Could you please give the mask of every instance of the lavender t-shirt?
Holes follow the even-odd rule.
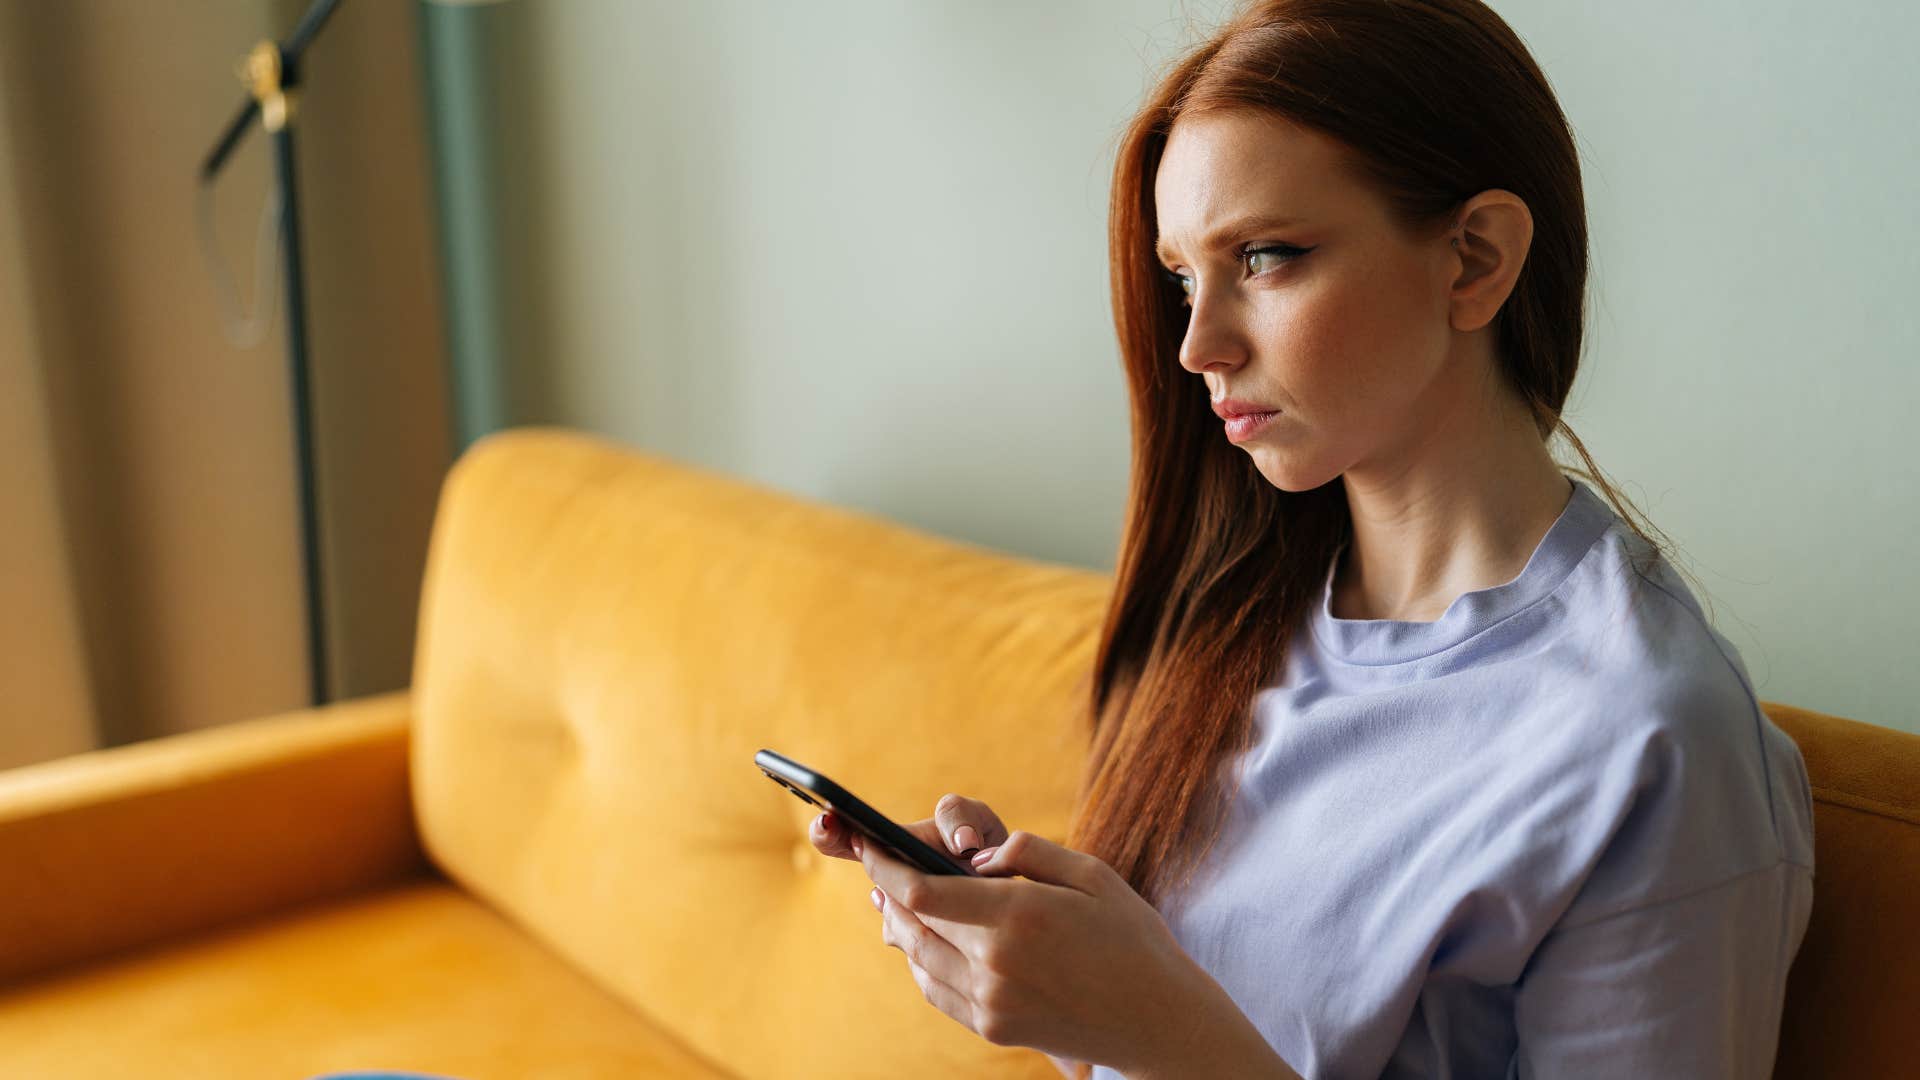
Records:
[[[1610,1076],[1767,1077],[1774,1061],[1787,974],[1809,921],[1814,854],[1810,788],[1799,748],[1760,711],[1744,663],[1663,559],[1642,575],[1629,561],[1647,546],[1585,482],[1571,478],[1571,498],[1516,580],[1459,596],[1436,622],[1336,619],[1327,607],[1333,567],[1277,682],[1256,694],[1254,746],[1227,766],[1245,779],[1222,834],[1191,889],[1160,905],[1178,941],[1231,995],[1283,1059],[1308,1080]]]

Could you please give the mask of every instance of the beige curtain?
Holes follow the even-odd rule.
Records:
[[[290,29],[305,3],[141,4],[101,0],[0,0],[0,462],[0,602],[0,767],[306,705],[305,620],[282,304],[259,345],[244,348],[227,339],[213,277],[203,263],[194,200],[196,167],[242,97],[234,67],[255,42]],[[308,57],[297,128],[333,697],[346,698],[407,685],[421,570],[434,500],[449,454],[439,297],[412,5],[343,4]],[[217,248],[246,303],[253,298],[255,239],[271,177],[267,141],[256,131],[223,174],[214,201]]]
[[[0,768],[84,750],[96,744],[95,714],[78,620],[73,574],[60,524],[43,385],[38,367],[28,283],[21,260],[19,220],[5,127],[0,125],[0,463],[0,551],[0,702]]]

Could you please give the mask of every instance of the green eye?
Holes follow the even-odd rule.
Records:
[[[1265,271],[1290,262],[1314,249],[1282,244],[1249,249],[1241,253],[1241,258],[1247,266],[1249,275],[1257,275]],[[1182,307],[1190,307],[1194,286],[1190,277],[1162,269],[1162,275],[1182,292]],[[1269,260],[1269,265],[1255,265],[1255,261],[1264,257]]]
[[[1283,244],[1249,249],[1241,254],[1243,259],[1251,261],[1262,256],[1272,256],[1279,260],[1279,264],[1292,261],[1312,249],[1304,249],[1288,245]],[[1250,273],[1258,273],[1262,271],[1250,268]]]

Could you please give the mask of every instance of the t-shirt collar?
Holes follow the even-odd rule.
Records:
[[[1330,613],[1331,586],[1344,544],[1331,560],[1309,625],[1323,652],[1345,663],[1367,665],[1397,664],[1421,659],[1455,646],[1549,595],[1571,572],[1617,515],[1589,486],[1576,477],[1569,477],[1573,487],[1569,500],[1516,578],[1498,586],[1467,592],[1456,598],[1436,622],[1336,618]]]

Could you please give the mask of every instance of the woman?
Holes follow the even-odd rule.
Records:
[[[1579,364],[1587,254],[1577,150],[1544,76],[1505,22],[1474,0],[1272,0],[1251,5],[1169,70],[1126,133],[1114,175],[1110,237],[1116,320],[1133,402],[1134,476],[1114,595],[1091,676],[1092,747],[1068,847],[1008,829],[979,801],[948,795],[917,833],[959,854],[981,846],[985,879],[931,877],[857,844],[826,814],[812,828],[821,851],[861,860],[875,884],[883,930],[931,1004],[995,1043],[1041,1048],[1071,1075],[1285,1077],[1768,1076],[1788,973],[1811,911],[1811,798],[1798,749],[1759,709],[1743,664],[1653,542],[1578,478],[1599,471],[1559,416]],[[1563,473],[1546,444],[1563,432],[1592,471]]]

